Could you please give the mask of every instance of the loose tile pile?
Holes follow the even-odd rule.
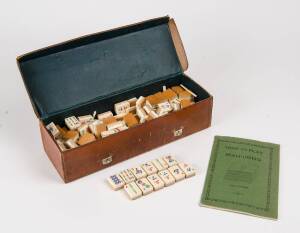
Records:
[[[110,176],[107,180],[109,184],[113,190],[118,190],[123,188],[126,193],[130,199],[134,200],[142,196],[161,189],[164,187],[170,186],[176,182],[195,175],[195,171],[192,167],[185,163],[179,162],[172,156],[165,156],[165,157],[156,159],[145,163],[140,166],[134,167],[123,171],[117,174]]]
[[[80,146],[96,140],[98,138],[104,138],[137,125],[165,115],[170,112],[179,110],[194,104],[194,100],[195,94],[183,85],[175,86],[167,89],[164,85],[162,91],[146,97],[141,96],[138,98],[135,97],[115,104],[114,107],[115,115],[110,111],[98,114],[96,120],[96,111],[91,115],[77,116],[79,117],[71,116],[65,119],[65,125],[67,126],[62,127],[52,122],[46,126],[56,140],[58,145],[62,151]]]

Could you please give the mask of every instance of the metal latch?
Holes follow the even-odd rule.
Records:
[[[177,130],[173,130],[173,133],[174,137],[177,137],[182,135],[183,131],[183,128],[185,127],[181,127],[181,128]]]
[[[102,163],[103,165],[107,165],[112,162],[112,155],[109,155],[109,156],[103,159],[102,158]]]

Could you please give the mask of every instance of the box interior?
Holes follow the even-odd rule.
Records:
[[[163,90],[161,89],[164,85],[168,88],[173,86],[182,84],[188,88],[196,94],[195,103],[205,99],[209,98],[210,94],[189,77],[183,74],[178,75],[178,76],[163,80],[157,81],[157,82],[138,87],[134,89],[128,90],[118,94],[110,96],[106,98],[98,100],[76,108],[70,109],[53,116],[47,118],[42,121],[46,124],[53,122],[60,125],[64,125],[64,120],[65,118],[73,115],[76,116],[91,114],[96,110],[98,114],[107,111],[114,111],[114,104],[134,97],[147,96]]]
[[[89,111],[94,108],[94,104],[99,102],[103,105],[102,109],[107,109],[113,101],[122,100],[115,95],[129,89],[128,96],[134,94],[129,90],[136,90],[141,95],[145,95],[161,81],[176,77],[182,73],[181,66],[173,42],[168,24],[170,17],[162,17],[125,27],[91,35],[39,50],[23,56],[18,59],[19,67],[26,87],[35,111],[40,119],[47,121],[50,117],[73,111],[82,105],[84,110],[88,106],[93,106]],[[107,99],[112,99],[108,104],[103,102]],[[146,88],[144,93],[143,88]]]

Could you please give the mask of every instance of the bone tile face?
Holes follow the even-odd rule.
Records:
[[[98,120],[103,121],[103,119],[110,117],[114,116],[112,115],[114,114],[110,111],[108,111],[97,115]]]
[[[158,174],[155,173],[155,174],[148,176],[147,178],[151,185],[153,186],[154,190],[158,190],[163,188],[164,187],[164,183],[160,177],[159,178]]]
[[[120,127],[125,126],[125,122],[123,121],[117,121],[112,123],[111,123],[107,125],[107,130],[112,130]]]
[[[185,173],[186,177],[190,177],[195,175],[196,173],[193,167],[192,167],[188,164],[182,162],[181,161],[178,165],[183,172]]]
[[[67,150],[66,146],[64,144],[63,140],[59,139],[56,140],[56,141],[60,149],[63,151]]]
[[[94,120],[94,117],[91,115],[86,115],[82,116],[79,116],[78,119],[80,123],[86,123]]]
[[[165,170],[166,169],[169,167],[168,163],[164,160],[165,159],[161,157],[157,159],[157,160]]]
[[[157,172],[157,170],[155,166],[150,162],[145,162],[147,163],[142,164],[142,167],[147,174],[150,175],[151,175]]]
[[[169,155],[162,158],[164,159],[164,160],[168,165],[170,167],[175,165],[179,163],[177,161],[173,156]]]
[[[137,186],[141,189],[141,190],[144,196],[145,195],[146,195],[154,191],[152,190],[154,189],[153,187],[146,178],[143,178],[136,181]]]
[[[154,166],[155,166],[158,171],[161,171],[167,168],[168,167],[163,167],[162,164],[157,160],[159,159],[155,159],[151,161]]]
[[[146,97],[141,96],[137,99],[136,103],[136,107],[140,107],[141,108],[144,104],[146,99],[144,98]]]
[[[71,130],[76,130],[81,124],[75,116],[73,116],[66,118],[65,121],[66,126]]]
[[[135,107],[137,99],[138,98],[134,97],[133,98],[126,100],[130,103],[130,107]]]
[[[115,104],[114,109],[116,114],[118,114],[127,113],[129,108],[130,108],[130,104],[129,101],[123,101],[119,103],[117,103]]]
[[[110,176],[107,180],[109,184],[113,190],[118,190],[122,188],[124,188],[122,187],[126,184],[125,183],[120,176],[116,174],[117,175],[114,175]]]
[[[89,128],[91,132],[95,135],[99,134],[97,132],[97,126],[103,123],[99,120],[95,120],[93,121],[88,123]]]
[[[55,138],[56,138],[61,134],[59,130],[56,125],[52,122],[51,123],[46,126],[46,127],[50,132],[53,136]]]
[[[131,168],[130,170],[132,174],[137,178],[135,179],[140,179],[146,177],[147,177],[147,173],[142,169],[143,168],[139,166],[137,167]]]
[[[127,184],[124,186],[124,190],[128,196],[131,200],[134,200],[142,196],[142,192],[135,182],[130,182],[132,183]]]
[[[123,179],[126,184],[130,183],[136,180],[135,176],[131,173],[130,169],[127,169],[123,171],[119,174],[122,179]]]
[[[178,167],[180,166],[175,165],[167,169],[170,171],[170,172],[174,177],[176,181],[179,181],[184,179],[185,177],[185,173]]]
[[[175,179],[169,171],[170,170],[165,169],[167,170],[165,170],[158,172],[159,177],[162,179],[165,185],[165,186],[169,186],[175,183]]]
[[[78,129],[77,129],[79,133],[81,136],[88,132],[89,126],[87,123],[82,124]]]

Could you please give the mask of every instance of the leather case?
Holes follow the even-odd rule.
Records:
[[[119,28],[82,37],[35,51],[18,57],[17,63],[34,110],[40,122],[40,128],[44,150],[64,181],[69,182],[170,142],[209,127],[211,123],[213,98],[209,93],[184,73],[188,67],[188,63],[184,48],[174,20],[166,16]],[[197,94],[195,104],[176,112],[172,112],[167,115],[144,123],[110,136],[67,151],[61,151],[53,138],[44,126],[53,121],[62,125],[65,118],[72,115],[78,116],[92,113],[95,109],[99,113],[113,109],[115,103],[134,97],[149,95],[161,90],[164,84],[168,87],[183,84]]]

